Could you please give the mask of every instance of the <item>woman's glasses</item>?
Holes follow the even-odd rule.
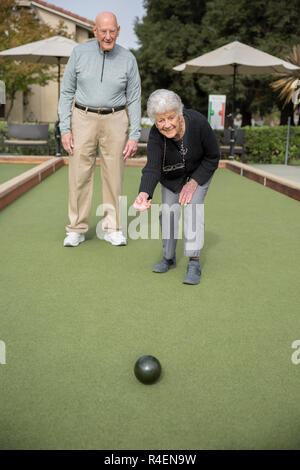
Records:
[[[185,154],[183,142],[183,139],[181,139],[181,143],[180,152],[182,158],[182,162],[180,162],[170,165],[165,165],[166,153],[166,139],[164,136],[164,148],[163,165],[162,170],[163,168],[163,172],[167,173],[172,172],[176,170],[184,169],[185,167],[185,160],[184,156]]]
[[[171,172],[176,170],[185,168],[185,163],[183,162],[178,162],[180,163],[175,163],[177,164],[163,166],[163,172]]]

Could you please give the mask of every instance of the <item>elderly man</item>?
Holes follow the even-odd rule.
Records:
[[[79,45],[74,48],[65,70],[59,104],[60,127],[63,147],[69,154],[69,216],[70,224],[66,227],[67,235],[64,241],[64,246],[77,246],[85,240],[92,203],[94,170],[98,145],[100,149],[100,155],[104,216],[102,220],[103,238],[113,245],[126,245],[126,239],[119,224],[119,201],[122,191],[124,160],[135,155],[140,134],[141,103],[140,98],[141,93],[140,78],[136,61],[132,53],[116,43],[120,29],[115,15],[110,12],[103,12],[98,15],[93,29],[96,39]],[[130,123],[130,133],[128,139],[128,127]]]

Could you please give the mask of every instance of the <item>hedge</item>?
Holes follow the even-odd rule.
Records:
[[[246,163],[279,163],[283,164],[285,160],[287,130],[287,126],[278,126],[270,127],[266,126],[258,127],[247,126],[245,128],[245,147],[243,155],[235,158]],[[300,126],[290,126],[289,155],[288,164],[300,164]],[[48,151],[44,148],[16,147],[14,152],[23,155],[46,155]],[[50,145],[50,154],[55,155],[54,123],[49,125]],[[7,123],[0,120],[0,133],[7,137]],[[217,134],[220,139],[222,135],[222,132],[218,131]],[[1,148],[2,154],[9,150]],[[62,149],[62,154],[67,155],[63,148]]]
[[[279,163],[283,164],[285,160],[287,133],[288,126],[280,126],[268,127],[269,126],[256,127],[248,126],[244,128],[245,130],[245,150],[241,160],[248,163],[261,163],[272,164]],[[296,163],[296,161],[300,159],[300,126],[290,126],[290,133],[289,142],[288,163],[291,164]]]

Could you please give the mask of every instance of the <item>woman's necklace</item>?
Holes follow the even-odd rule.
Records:
[[[185,162],[185,151],[184,147],[183,138],[181,138],[181,144],[180,151],[182,158],[184,164]]]
[[[176,141],[177,141],[182,139],[185,133],[185,121],[183,116],[182,115],[181,125],[180,123],[179,132],[179,137],[175,139],[172,139]]]

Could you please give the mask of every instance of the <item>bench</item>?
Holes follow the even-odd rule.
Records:
[[[234,129],[235,135],[235,139],[234,154],[238,154],[240,155],[243,153],[244,149],[244,138],[245,130],[243,129]],[[220,150],[221,154],[229,154],[230,152],[230,148],[231,130],[229,129],[224,129],[224,136],[223,140],[220,145]]]
[[[141,134],[140,139],[138,143],[138,150],[145,151],[146,151],[147,147],[147,145],[151,128],[152,127],[142,127],[141,130]]]
[[[6,147],[14,147],[18,146],[25,147],[23,146],[32,147],[46,147],[49,155],[50,151],[49,144],[49,124],[12,124],[8,123],[8,134],[6,139],[3,135],[2,138],[2,151],[4,151]]]

